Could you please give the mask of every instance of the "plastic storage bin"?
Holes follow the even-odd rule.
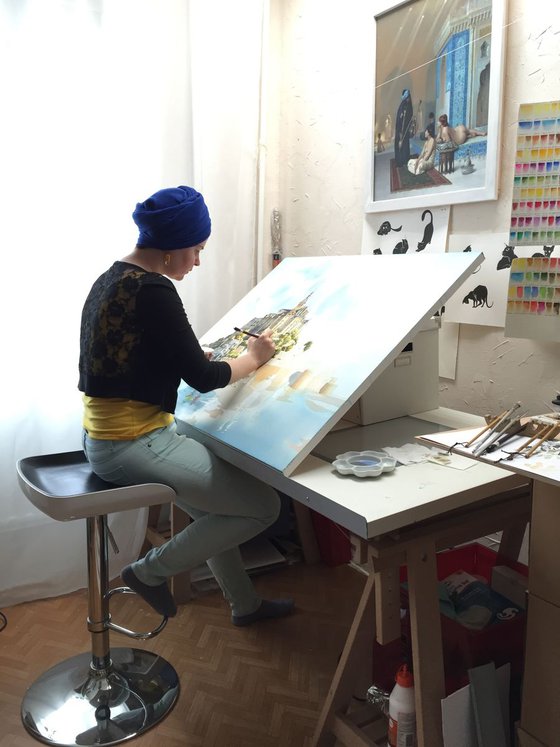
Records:
[[[348,531],[329,519],[315,511],[311,510],[311,517],[322,561],[329,566],[334,566],[344,564],[349,562],[351,558],[351,544]]]
[[[493,661],[497,667],[507,662],[511,664],[512,682],[521,677],[523,661],[526,614],[522,609],[514,618],[496,623],[477,631],[469,629],[444,614],[440,616],[442,631],[442,639],[447,695],[469,683],[467,669]],[[470,544],[440,552],[437,556],[437,573],[439,581],[460,570],[481,577],[490,582],[493,568],[496,564],[506,565],[527,576],[528,570],[524,564],[504,559],[492,550],[478,543]],[[411,647],[410,620],[408,612],[408,589],[401,586],[401,607],[407,611],[402,621],[401,639],[385,646],[374,643],[373,682],[386,689],[395,670],[395,665],[404,660],[411,661]],[[401,582],[407,582],[407,569],[403,566],[400,573]]]

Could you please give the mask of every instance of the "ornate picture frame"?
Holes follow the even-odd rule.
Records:
[[[375,21],[373,56],[373,88],[369,154],[370,169],[366,213],[497,199],[506,15],[506,0],[447,0],[408,0],[399,3],[379,0]]]

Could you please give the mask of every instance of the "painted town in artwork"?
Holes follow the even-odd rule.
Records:
[[[257,334],[268,328],[272,329],[277,351],[272,360],[248,377],[227,387],[203,394],[186,385],[180,387],[176,415],[177,419],[234,448],[286,473],[292,470],[394,357],[423,320],[431,315],[460,279],[469,273],[475,257],[435,255],[421,257],[394,257],[355,256],[286,258],[254,288],[201,339],[201,344],[212,349],[214,359],[234,358],[246,350],[247,335],[235,331],[235,327]]]

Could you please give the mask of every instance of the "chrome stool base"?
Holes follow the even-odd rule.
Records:
[[[28,690],[23,699],[21,713],[23,724],[31,735],[44,743],[66,747],[119,744],[141,734],[165,717],[173,707],[179,694],[179,681],[176,671],[166,660],[151,652],[133,648],[112,648],[110,654],[112,664],[108,669],[96,670],[91,667],[91,653],[84,653],[64,661],[42,674]]]

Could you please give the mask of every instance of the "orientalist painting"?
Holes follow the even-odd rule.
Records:
[[[415,0],[396,4],[382,1],[383,10],[375,17],[373,112],[371,130],[371,191],[366,210],[371,213],[394,208],[397,200],[400,209],[496,199],[501,95],[503,73],[505,0]]]
[[[240,452],[289,475],[293,470],[411,339],[421,326],[445,301],[482,260],[481,255],[457,253],[406,256],[351,256],[286,258],[254,288],[201,339],[201,344],[210,348],[215,359],[237,357],[245,351],[249,337],[245,332],[257,335],[267,328],[272,328],[277,351],[271,361],[247,378],[225,388],[202,394],[187,386],[180,387],[176,415],[179,426],[185,425],[223,456],[238,462]]]

